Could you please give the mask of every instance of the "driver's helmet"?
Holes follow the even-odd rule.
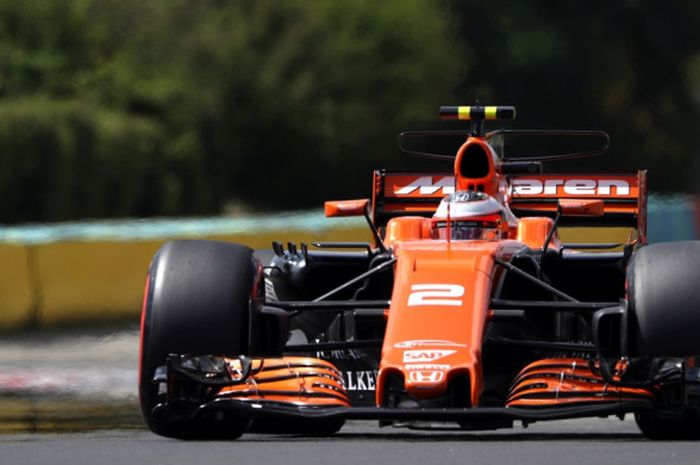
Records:
[[[505,208],[494,198],[482,192],[472,191],[459,191],[445,197],[440,203],[431,221],[431,238],[436,239],[447,239],[449,234],[451,240],[495,240],[507,237],[508,225]],[[448,217],[450,226],[448,229]]]

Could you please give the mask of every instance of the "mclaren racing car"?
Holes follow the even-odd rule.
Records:
[[[487,430],[553,419],[633,415],[643,434],[650,438],[700,438],[700,378],[695,355],[700,353],[700,242],[646,244],[646,171],[626,174],[567,174],[544,172],[547,162],[599,154],[608,150],[608,135],[598,131],[541,131],[506,129],[484,132],[484,121],[515,118],[514,107],[441,107],[442,119],[469,120],[465,129],[403,133],[398,140],[404,152],[448,162],[453,171],[408,173],[379,170],[373,173],[371,199],[326,202],[326,216],[365,216],[373,243],[273,244],[274,256],[262,264],[248,246],[214,241],[176,241],[165,244],[152,258],[145,290],[141,322],[140,399],[144,419],[153,432],[175,438],[235,438],[248,431],[322,435],[335,434],[347,419],[376,419],[381,427],[447,424],[467,430]],[[620,243],[564,242],[561,230],[575,228],[626,228],[631,233]],[[567,152],[546,141],[543,152],[532,154],[510,140],[576,141],[577,149]],[[424,140],[458,138],[456,153],[426,152]]]

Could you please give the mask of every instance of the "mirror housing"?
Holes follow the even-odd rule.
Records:
[[[557,211],[553,225],[546,238],[542,248],[542,252],[546,253],[550,243],[556,231],[560,221],[563,216],[596,217],[603,216],[605,212],[604,201],[597,199],[579,199],[563,198],[557,200]]]
[[[363,216],[366,214],[369,203],[369,199],[357,199],[355,200],[326,201],[324,205],[325,215],[327,217],[338,217],[359,216]]]
[[[604,215],[604,201],[597,199],[559,199],[559,207],[563,216],[575,216],[598,217]]]

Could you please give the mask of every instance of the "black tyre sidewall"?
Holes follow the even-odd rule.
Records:
[[[157,401],[157,386],[151,382],[156,367],[164,365],[168,354],[240,355],[248,352],[248,333],[249,303],[259,270],[252,249],[241,245],[215,241],[173,241],[165,244],[155,255],[149,268],[147,290],[144,299],[141,327],[141,344],[139,390],[142,413],[149,426],[154,432],[170,436],[183,437],[187,435],[186,427],[171,428],[163,421],[154,419],[151,412]]]
[[[700,241],[688,241],[686,242],[662,243],[644,246],[636,252],[628,268],[627,281],[627,288],[630,313],[630,348],[633,355],[658,357],[669,356],[690,356],[700,353]]]

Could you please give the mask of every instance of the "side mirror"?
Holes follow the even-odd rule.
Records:
[[[545,242],[542,248],[542,253],[546,252],[557,228],[562,216],[575,216],[594,217],[603,216],[605,211],[603,200],[593,199],[572,199],[558,199],[557,206],[557,213],[554,220],[554,224],[546,238]]]
[[[604,204],[603,200],[589,199],[559,199],[559,207],[562,215],[567,216],[579,216],[596,217],[604,215]]]
[[[327,217],[365,216],[369,203],[369,199],[358,199],[356,200],[326,201],[324,205],[325,215]]]
[[[364,216],[375,240],[377,246],[382,253],[388,251],[383,243],[382,238],[378,230],[374,224],[370,216],[369,205],[369,199],[355,199],[357,200],[325,201],[324,208],[326,217],[337,217],[360,216]]]

